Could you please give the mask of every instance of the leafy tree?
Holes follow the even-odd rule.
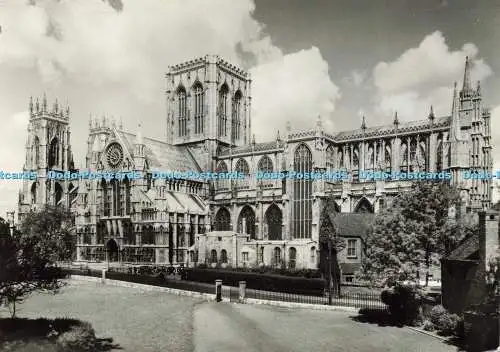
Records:
[[[0,262],[0,302],[8,305],[12,316],[15,317],[17,303],[22,303],[32,292],[39,291],[57,293],[59,288],[63,285],[63,271],[56,266],[57,261],[66,259],[71,253],[70,242],[71,235],[70,231],[71,219],[69,213],[59,207],[47,206],[39,212],[28,214],[20,227],[20,231],[15,231],[13,236],[4,237],[0,244],[1,257]]]
[[[346,244],[344,239],[338,236],[338,232],[334,220],[336,214],[335,201],[333,197],[329,197],[324,200],[323,208],[320,217],[319,239],[320,249],[320,269],[324,278],[327,280],[329,289],[334,288],[340,296],[340,271],[338,261],[338,253],[345,248]],[[330,252],[330,245],[331,246],[331,254]]]
[[[366,243],[367,250],[362,269],[362,275],[366,278],[380,283],[387,280],[391,282],[406,280],[416,280],[419,266],[424,265],[426,269],[426,286],[428,283],[429,269],[432,264],[438,263],[439,258],[449,253],[463,237],[477,231],[477,225],[458,221],[451,221],[449,214],[450,209],[456,209],[460,207],[460,195],[457,189],[442,181],[417,181],[412,186],[411,190],[394,199],[392,207],[377,216],[373,231],[368,237]]]

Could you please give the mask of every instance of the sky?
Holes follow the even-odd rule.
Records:
[[[472,80],[481,80],[485,106],[492,110],[493,145],[500,145],[500,77],[500,2],[496,0],[467,1],[461,0],[140,0],[0,0],[0,120],[5,130],[0,141],[0,171],[22,171],[27,135],[29,96],[42,97],[45,92],[50,103],[57,99],[71,108],[72,146],[77,164],[83,167],[90,115],[122,118],[124,129],[133,132],[141,122],[143,135],[164,140],[166,131],[164,92],[167,66],[212,53],[223,56],[252,74],[252,126],[257,142],[273,139],[279,129],[283,135],[287,121],[291,122],[292,130],[310,129],[320,114],[327,132],[359,128],[363,114],[368,126],[392,123],[395,110],[401,122],[426,118],[432,104],[437,116],[448,115],[451,110],[453,82],[461,83],[466,55],[473,61]],[[0,215],[16,207],[19,184],[3,180],[0,184]],[[494,149],[495,169],[500,169],[500,149]]]

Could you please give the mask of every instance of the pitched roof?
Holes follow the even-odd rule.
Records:
[[[224,149],[220,152],[218,156],[222,157],[231,155],[244,154],[248,153],[255,152],[269,151],[279,149],[279,150],[283,149],[282,143],[276,141],[251,144],[246,145],[242,146]]]
[[[471,235],[463,240],[447,257],[446,259],[455,260],[470,260],[475,253],[479,251],[479,237],[475,235]]]
[[[197,172],[202,171],[192,156],[187,147],[173,145],[160,141],[149,138],[143,137],[143,142],[145,146],[145,153],[148,164],[151,169],[161,171],[169,171],[182,172],[193,171]],[[135,135],[127,132],[119,131],[118,133],[130,153],[133,155],[135,139]]]
[[[375,214],[371,213],[337,213],[333,219],[337,227],[338,232],[341,237],[358,237],[364,240],[371,230],[375,219]]]

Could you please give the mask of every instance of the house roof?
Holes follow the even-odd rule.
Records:
[[[447,257],[446,259],[453,260],[470,260],[473,256],[479,249],[479,239],[477,235],[471,235],[463,240]]]
[[[375,214],[371,213],[337,213],[333,220],[336,224],[339,236],[344,237],[358,237],[364,240],[371,230],[375,219]]]

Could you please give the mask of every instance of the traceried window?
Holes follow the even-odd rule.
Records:
[[[31,204],[36,204],[37,202],[37,186],[36,182],[34,182],[31,187]]]
[[[248,163],[243,159],[239,159],[236,164],[235,170],[238,174],[237,185],[238,188],[248,188],[249,184],[249,173],[250,175]],[[242,178],[239,178],[240,174]]]
[[[299,177],[312,171],[312,154],[308,147],[304,144],[301,144],[296,150],[294,156],[294,170],[297,176],[293,180],[292,221],[292,231],[291,231],[293,238],[310,238],[312,229],[312,180]]]
[[[217,213],[215,219],[215,231],[229,231],[230,229],[230,224],[231,220],[229,211],[225,208],[221,208]]]
[[[227,134],[227,130],[228,108],[228,95],[229,91],[228,87],[225,83],[221,88],[219,94],[219,123],[218,136],[221,137],[225,137]]]
[[[273,259],[273,263],[275,267],[276,267],[280,266],[282,261],[281,256],[281,249],[280,247],[276,247],[275,246],[273,255],[274,255]]]
[[[390,172],[392,168],[391,167],[391,150],[390,146],[386,146],[385,149],[385,170],[386,172]]]
[[[225,178],[223,178],[219,176],[216,181],[217,189],[220,190],[229,189],[230,181],[229,179]],[[217,166],[216,171],[217,174],[227,174],[228,172],[228,168],[225,162],[224,161],[220,161]]]
[[[204,91],[201,83],[197,82],[193,87],[194,99],[194,114],[195,130],[195,134],[204,134],[204,126],[205,122],[204,113],[205,108],[204,107]]]
[[[60,153],[59,147],[59,143],[58,138],[54,137],[50,143],[49,150],[49,168],[51,168],[59,166],[59,151]]]
[[[334,171],[335,169],[335,162],[334,147],[331,145],[329,145],[326,150],[326,171],[330,173]]]
[[[185,87],[180,86],[177,91],[178,121],[178,133],[179,137],[187,136],[187,123],[188,119],[187,98]]]
[[[443,171],[443,163],[444,147],[443,143],[442,136],[439,136],[437,142],[436,164],[436,171],[439,172]]]
[[[407,172],[408,170],[408,148],[405,142],[402,145],[401,143],[400,154],[400,158],[401,162],[400,169],[402,172]]]
[[[34,159],[33,161],[34,165],[37,168],[39,166],[40,158],[40,142],[38,137],[36,136],[35,135],[33,146],[33,150],[32,155]]]
[[[226,264],[228,263],[228,259],[227,252],[225,249],[222,249],[220,255],[220,260],[222,264]]]
[[[240,139],[241,135],[241,127],[240,129],[241,121],[240,117],[241,109],[241,105],[242,95],[240,91],[237,91],[235,95],[233,100],[232,113],[232,126],[231,137],[233,142],[234,142]]]
[[[246,234],[250,235],[250,239],[255,239],[255,214],[251,207],[247,205],[241,210],[240,216],[239,214],[237,233]]]
[[[273,171],[273,164],[271,159],[269,156],[265,155],[259,160],[258,167],[258,171],[261,173],[272,173]],[[262,187],[271,187],[273,184],[273,180],[268,177],[263,177],[263,178],[259,180]]]

